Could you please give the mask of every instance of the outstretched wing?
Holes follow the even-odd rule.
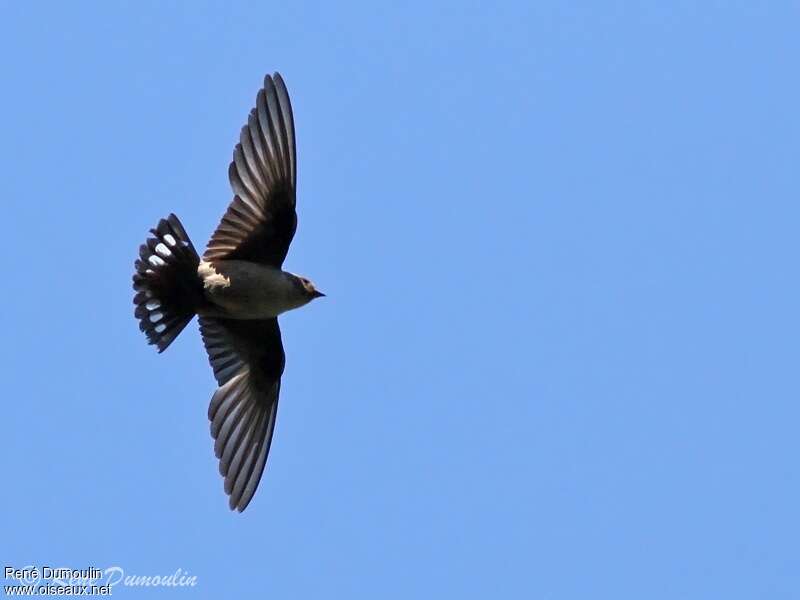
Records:
[[[262,320],[237,320],[200,317],[200,331],[219,387],[212,397],[208,413],[217,456],[230,508],[241,512],[247,507],[257,488],[264,470],[274,430],[280,389],[280,379],[284,369],[285,359],[277,318]]]
[[[295,194],[296,186],[296,153],[294,124],[289,96],[281,76],[276,72],[273,77],[266,75],[263,89],[258,92],[256,104],[240,134],[240,143],[235,146],[233,161],[229,168],[229,178],[235,196],[210,240],[204,256],[204,260],[247,260],[280,268],[286,256],[296,228]]]

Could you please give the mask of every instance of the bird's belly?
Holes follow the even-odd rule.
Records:
[[[243,261],[219,261],[213,264],[201,262],[197,272],[203,280],[205,297],[212,305],[212,313],[219,311],[221,316],[239,319],[262,319],[275,317],[293,307],[291,299],[292,286],[282,271],[254,263]]]

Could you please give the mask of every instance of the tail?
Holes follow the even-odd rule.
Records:
[[[173,213],[166,219],[161,219],[156,228],[151,230],[155,237],[150,237],[139,249],[140,258],[135,263],[136,271],[133,276],[135,316],[139,321],[140,329],[146,334],[149,344],[155,344],[161,353],[165,350],[195,315],[196,309],[202,300],[202,283],[197,273],[199,257],[180,221]]]

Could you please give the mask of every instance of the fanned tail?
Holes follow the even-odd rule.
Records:
[[[165,219],[161,219],[156,228],[150,230],[153,235],[139,249],[140,258],[136,260],[133,278],[135,316],[139,321],[140,328],[146,335],[149,343],[157,346],[159,352],[163,352],[178,335],[193,317],[202,298],[203,285],[197,273],[199,257],[180,221],[173,213]]]

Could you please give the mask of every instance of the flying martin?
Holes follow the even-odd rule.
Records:
[[[212,395],[208,412],[211,433],[230,508],[242,512],[249,504],[262,476],[273,435],[285,358],[277,316],[323,296],[309,279],[281,270],[296,228],[296,141],[291,103],[282,77],[277,73],[266,77],[235,148],[228,175],[234,196],[201,258],[174,213],[161,220],[141,247],[133,276],[135,315],[150,344],[163,353],[194,316],[198,315],[200,331],[219,389]]]

